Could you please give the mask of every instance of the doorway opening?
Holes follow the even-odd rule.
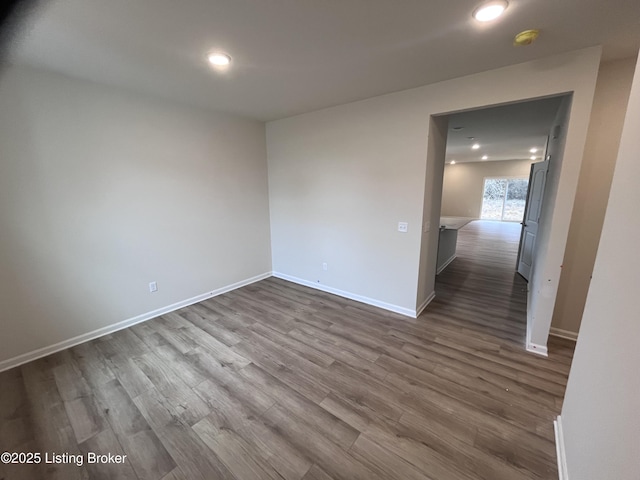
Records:
[[[444,260],[449,265],[458,255],[456,245],[451,242],[457,235],[450,230],[462,232],[467,224],[481,221],[506,222],[530,226],[524,237],[518,230],[514,256],[506,254],[514,249],[509,245],[503,245],[504,261],[510,263],[513,272],[517,270],[527,281],[536,255],[537,222],[542,212],[543,196],[548,163],[547,148],[549,136],[555,131],[564,97],[548,98],[474,110],[448,115],[441,206],[440,224],[443,228],[439,240],[439,261]],[[530,177],[535,164],[544,164],[545,168],[536,168],[542,175]],[[525,222],[528,200],[535,204]],[[536,195],[532,198],[530,187],[533,183]],[[439,263],[437,273],[442,272],[445,266]],[[520,260],[521,251],[524,255],[524,265]],[[513,238],[513,232],[503,238]],[[444,259],[441,252],[447,252]]]
[[[516,326],[530,347],[528,318],[537,301],[535,292],[530,292],[526,281],[536,264],[544,262],[545,248],[538,249],[538,231],[543,232],[551,226],[571,102],[571,94],[557,96],[431,117],[429,158],[440,160],[428,163],[426,191],[432,196],[425,198],[425,217],[423,241],[431,235],[429,243],[438,247],[433,251],[426,247],[421,255],[421,265],[434,265],[432,281],[421,274],[419,287],[433,285],[438,297],[443,289],[449,292],[452,304],[460,305],[469,302],[470,295],[477,296],[478,305],[502,306],[502,311],[496,311],[494,317],[505,319],[510,329]],[[429,234],[429,220],[440,227],[439,231]],[[483,291],[484,285],[492,285],[492,290]],[[520,271],[520,264],[525,264],[526,271]],[[419,293],[418,306],[424,305]]]

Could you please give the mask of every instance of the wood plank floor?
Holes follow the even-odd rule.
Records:
[[[574,344],[554,339],[548,360],[523,351],[525,332],[525,282],[514,273],[518,225],[475,221],[459,232],[459,256],[437,279],[437,297],[417,320],[271,278],[0,374],[0,451],[82,454],[92,453],[128,455],[125,464],[82,464],[0,465],[0,479],[255,479],[317,480],[342,479],[520,480],[557,478],[552,421],[560,411]]]

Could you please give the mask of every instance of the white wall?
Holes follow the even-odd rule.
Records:
[[[546,354],[546,346],[561,273],[564,250],[550,248],[554,232],[561,228],[565,235],[563,240],[566,242],[571,209],[575,198],[569,199],[560,194],[562,175],[566,168],[573,165],[564,165],[567,160],[565,153],[570,125],[570,115],[576,115],[572,110],[572,98],[566,95],[561,101],[549,133],[546,156],[550,159],[546,178],[543,201],[539,219],[531,269],[528,286],[527,313],[527,349],[534,352]],[[565,215],[563,219],[568,224],[558,224],[557,211],[563,208]],[[577,170],[573,180],[577,180]],[[568,203],[570,210],[566,209]]]
[[[446,216],[472,217],[480,218],[482,207],[482,200],[484,185],[484,179],[488,177],[529,177],[532,160],[507,160],[505,161],[493,161],[458,163],[453,165],[447,164],[444,170],[444,174],[441,215]]]
[[[640,364],[640,324],[638,312],[637,289],[640,284],[640,257],[636,250],[640,242],[640,220],[638,216],[640,171],[638,156],[640,143],[640,63],[636,68],[600,242],[567,388],[561,416],[569,480],[637,480],[640,476],[640,376],[637,369]]]
[[[578,334],[603,223],[628,100],[636,61],[634,57],[601,64],[598,75],[585,150],[570,227],[552,322],[552,327],[561,334],[570,336]]]
[[[435,190],[425,192],[426,162],[444,162],[444,158],[428,157],[429,117],[433,115],[574,91],[574,103],[556,211],[548,248],[554,252],[547,267],[558,278],[586,134],[600,54],[599,47],[579,51],[469,76],[268,123],[267,133],[273,260],[274,271],[296,278],[376,300],[408,311],[416,309],[423,214],[442,199],[431,197]],[[545,344],[551,318],[534,334]],[[398,221],[409,222],[409,233],[397,232]],[[328,262],[328,271],[322,271],[322,261]],[[434,270],[425,273],[425,278],[436,275]],[[436,249],[433,238],[426,247]]]
[[[50,73],[16,67],[3,70],[0,80],[0,313],[0,361],[5,360],[270,271],[270,245],[265,130],[262,123],[187,108]],[[157,280],[160,291],[150,295],[147,283]]]
[[[438,244],[440,233],[439,228],[440,224],[439,220],[442,203],[437,200],[442,198],[443,179],[445,164],[440,161],[435,162],[428,162],[425,177],[425,194],[423,200],[423,210],[418,283],[416,315],[421,312],[435,296],[435,275],[430,275],[437,270],[438,254],[438,249],[429,248]],[[428,148],[427,158],[445,159],[446,147],[449,120],[447,116],[431,118],[429,127]],[[432,218],[438,218],[438,221],[432,222]]]

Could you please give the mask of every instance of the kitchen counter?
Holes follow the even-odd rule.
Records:
[[[440,217],[440,229],[437,260],[436,275],[440,274],[456,257],[457,242],[458,230],[462,228],[476,218],[469,217]]]
[[[440,217],[440,224],[441,228],[444,227],[451,230],[458,230],[477,218],[469,217],[446,217],[442,216],[444,217]]]

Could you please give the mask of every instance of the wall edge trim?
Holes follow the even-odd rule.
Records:
[[[267,272],[205,293],[130,318],[71,338],[66,340],[19,355],[0,362],[0,372],[16,367],[29,362],[94,339],[107,335],[165,314],[222,294],[264,279],[268,278],[272,276],[272,272]]]
[[[399,314],[413,318],[417,318],[416,310],[403,307],[349,292],[325,285],[320,284],[310,281],[282,273],[273,271],[273,276],[277,278],[318,290],[353,300],[362,303],[370,305]]]
[[[529,341],[528,341],[526,345],[526,349],[527,351],[541,356],[548,357],[548,351],[547,346],[542,345],[533,343]]]
[[[578,335],[578,333],[553,327],[551,327],[550,330],[550,335],[570,340],[575,341],[577,341]]]
[[[431,302],[435,297],[435,291],[432,291],[428,296],[422,303],[423,304],[419,305],[416,311],[416,318],[420,315]]]
[[[444,271],[447,266],[457,258],[457,255],[454,253],[450,258],[445,261],[443,265],[439,266],[441,267],[437,269],[436,274],[437,275],[438,275],[443,271]]]
[[[556,449],[557,458],[558,466],[558,472],[559,480],[569,480],[567,466],[564,441],[562,421],[561,416],[558,416],[556,420],[554,420],[554,429]]]

